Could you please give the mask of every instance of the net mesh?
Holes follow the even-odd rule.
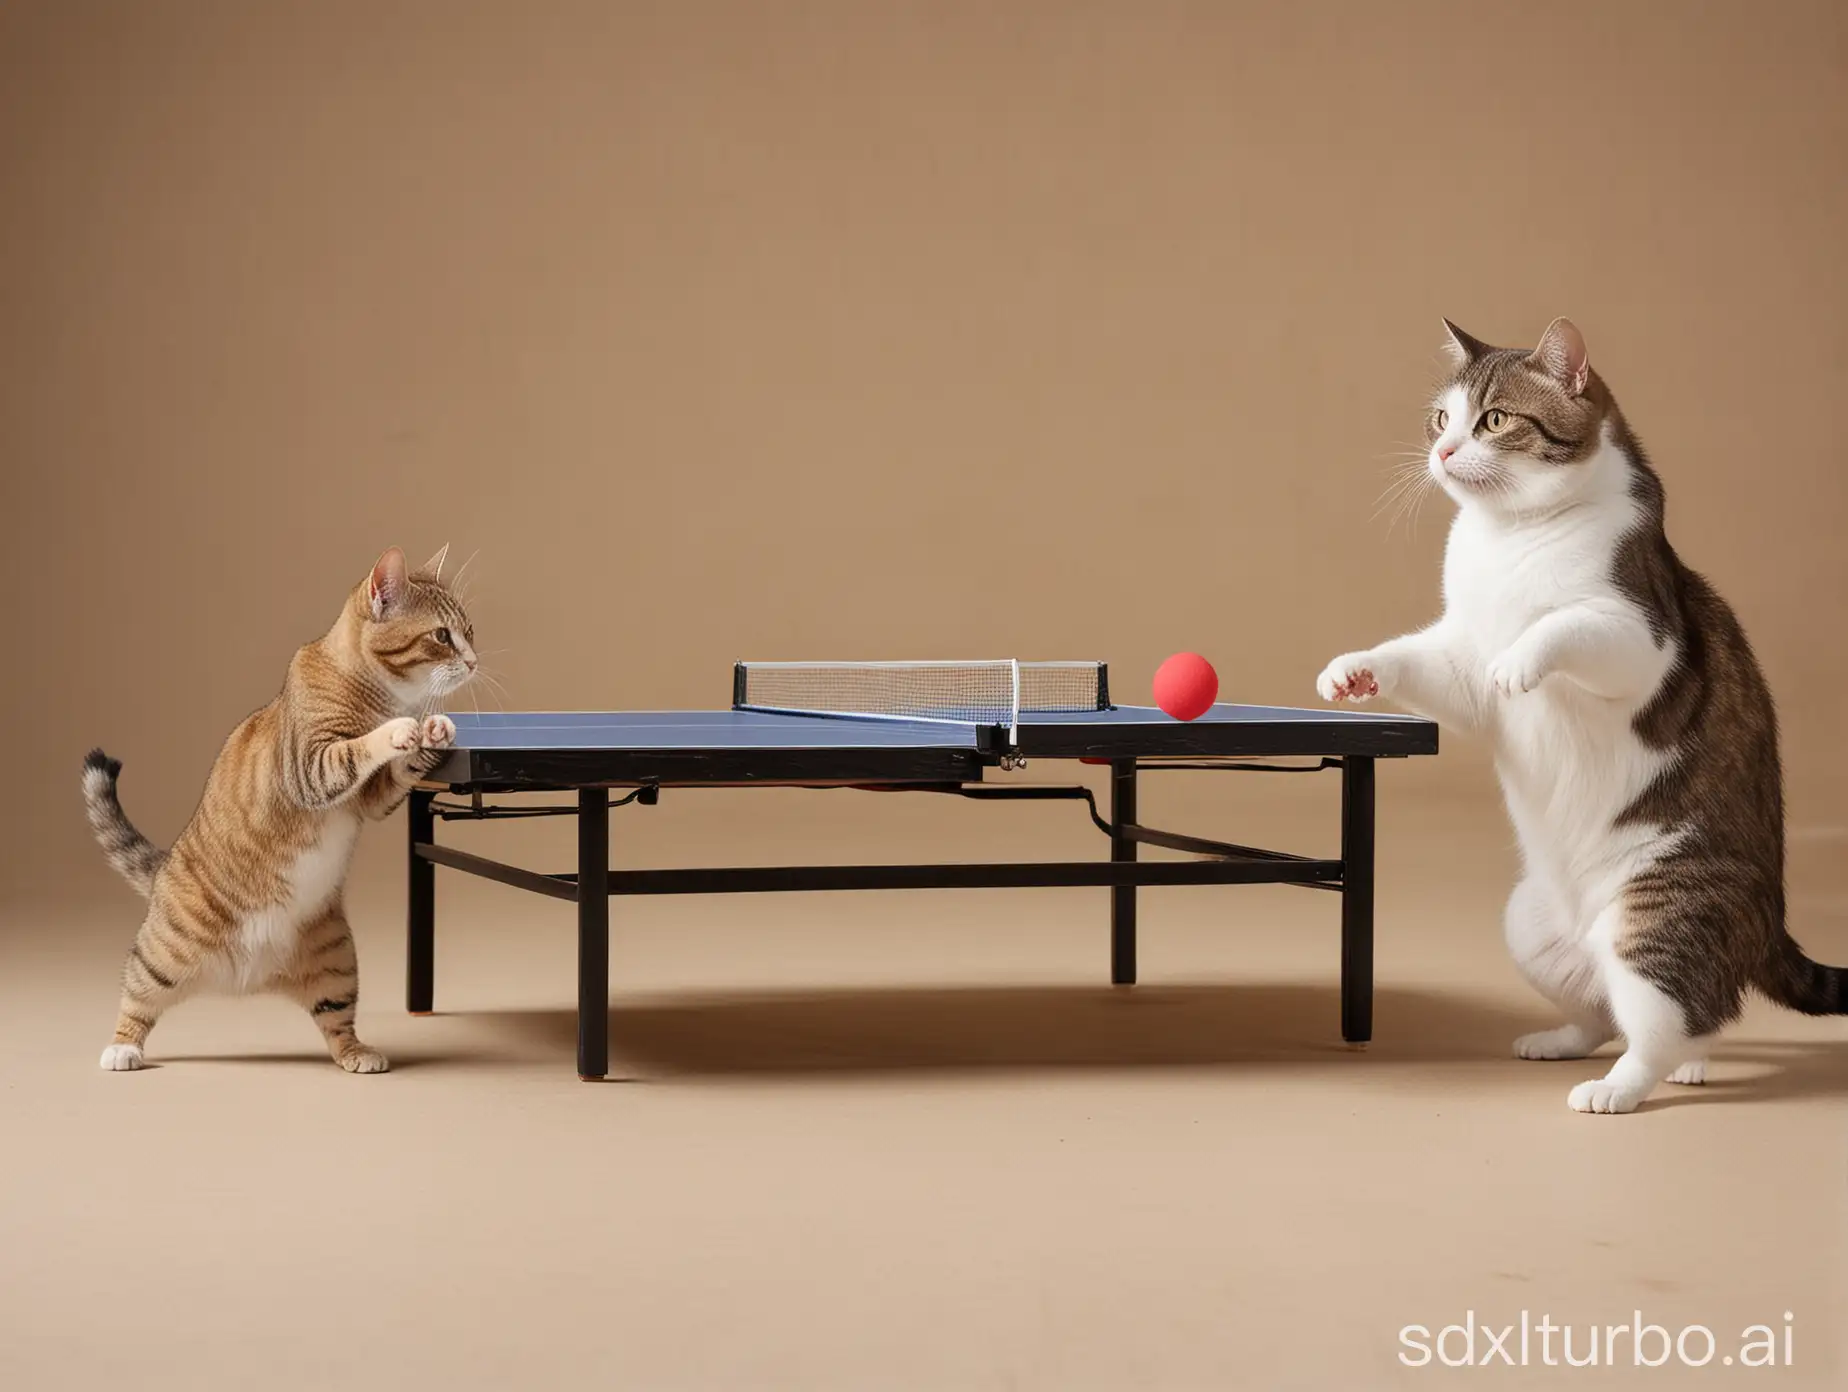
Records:
[[[1093,711],[1105,706],[1104,667],[1100,662],[1049,661],[1019,663],[1021,691],[1020,710],[1025,711],[1062,712]]]
[[[1099,709],[1103,702],[1103,666],[1096,662],[1023,662],[996,660],[959,662],[820,662],[739,664],[736,700],[738,706],[770,711],[941,720],[1013,727],[1019,711],[1079,711]]]

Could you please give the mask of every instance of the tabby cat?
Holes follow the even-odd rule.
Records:
[[[420,571],[408,572],[402,550],[388,549],[354,590],[329,632],[295,652],[280,695],[234,728],[218,755],[195,813],[170,850],[159,850],[127,821],[116,795],[120,764],[97,749],[84,762],[83,789],[90,822],[110,864],[150,901],[127,960],[114,1039],[100,1057],[105,1070],[142,1069],[146,1038],[163,1013],[195,990],[280,992],[300,1003],[318,1025],[334,1060],[349,1073],[383,1072],[388,1060],[355,1033],[358,975],[355,944],[343,911],[343,884],[362,823],[387,816],[453,743],[454,725],[431,708],[470,679],[477,666],[471,622],[456,594],[440,577],[447,546]]]
[[[1848,971],[1813,962],[1787,932],[1781,766],[1773,698],[1736,615],[1710,584],[1681,561],[1664,532],[1664,486],[1570,321],[1558,319],[1532,350],[1491,347],[1445,321],[1452,367],[1429,409],[1427,470],[1457,505],[1444,563],[1442,616],[1426,628],[1331,661],[1317,682],[1325,701],[1387,699],[1448,726],[1489,738],[1524,870],[1505,909],[1505,938],[1524,977],[1563,1010],[1564,1023],[1514,1042],[1522,1059],[1578,1059],[1621,1035],[1624,1047],[1604,1076],[1572,1087],[1567,1102],[1578,1112],[1630,1113],[1662,1082],[1702,1083],[1711,1040],[1740,1015],[1748,989],[1808,1015],[1848,1014]]]

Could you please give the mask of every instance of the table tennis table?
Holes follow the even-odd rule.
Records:
[[[878,663],[735,663],[730,706],[708,710],[451,713],[458,734],[451,749],[408,798],[407,1008],[420,1015],[434,1009],[435,871],[441,866],[576,904],[577,929],[577,1068],[586,1082],[608,1076],[610,902],[614,898],[649,895],[1086,886],[1110,889],[1110,981],[1126,987],[1136,981],[1138,887],[1288,883],[1340,894],[1341,1033],[1349,1043],[1364,1044],[1372,1034],[1375,761],[1436,754],[1439,734],[1431,721],[1396,714],[1221,704],[1186,722],[1151,707],[1113,704],[1105,662],[980,662]],[[1109,853],[1090,860],[617,869],[611,864],[611,811],[655,804],[667,790],[752,787],[826,788],[947,795],[979,800],[1082,800]],[[1340,858],[1317,858],[1155,829],[1137,818],[1138,780],[1146,773],[1173,770],[1340,772]],[[438,822],[575,814],[576,870],[544,874],[438,844]],[[1108,816],[1089,785],[987,779],[1037,761],[1107,766]],[[569,793],[575,798],[553,806],[502,802],[508,795]],[[1187,854],[1186,860],[1138,860],[1144,845]]]

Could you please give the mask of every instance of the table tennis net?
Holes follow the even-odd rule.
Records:
[[[1031,662],[1010,659],[982,661],[902,662],[816,662],[738,663],[734,680],[735,707],[770,712],[961,722],[1017,728],[1019,713],[1093,711],[1108,707],[1106,668],[1102,662]]]

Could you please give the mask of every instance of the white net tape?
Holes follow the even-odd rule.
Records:
[[[1103,665],[1097,662],[1028,662],[1006,659],[981,661],[740,663],[736,704],[744,708],[777,712],[945,721],[1003,726],[1013,735],[1021,711],[1082,711],[1099,709],[1103,702]]]

